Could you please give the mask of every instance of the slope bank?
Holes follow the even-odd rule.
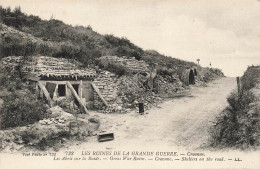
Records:
[[[260,66],[252,66],[248,67],[241,79],[241,85],[240,90],[237,89],[232,92],[227,99],[229,105],[216,120],[215,124],[212,126],[211,131],[210,147],[221,149],[241,149],[250,150],[259,149],[260,141],[260,124],[259,120],[260,106]]]

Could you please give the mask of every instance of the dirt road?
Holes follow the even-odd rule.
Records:
[[[134,147],[146,146],[179,147],[183,147],[189,149],[195,149],[207,142],[208,135],[208,130],[214,119],[227,105],[226,98],[236,86],[235,78],[224,77],[211,82],[205,87],[191,87],[190,96],[180,98],[168,101],[160,105],[161,108],[153,108],[146,112],[149,114],[139,115],[134,112],[127,114],[119,115],[121,114],[97,114],[101,119],[101,130],[115,133],[115,140],[108,142],[98,143],[96,137],[91,137],[89,141],[80,145],[80,147],[106,147],[113,148],[128,145]]]

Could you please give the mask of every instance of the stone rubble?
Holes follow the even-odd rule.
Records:
[[[51,117],[51,118],[40,120],[39,123],[43,125],[59,124],[63,124],[67,121],[74,119],[74,116],[71,114],[64,111],[61,107],[57,106],[56,106],[54,107],[53,107],[47,110],[47,113],[49,113]]]

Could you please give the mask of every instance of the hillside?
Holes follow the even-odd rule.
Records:
[[[163,95],[162,97],[173,97],[182,90],[191,84],[200,84],[224,75],[221,70],[201,67],[192,62],[188,62],[163,55],[153,50],[146,51],[135,45],[125,38],[119,38],[112,35],[102,35],[92,30],[90,26],[86,27],[80,26],[72,26],[55,19],[43,20],[36,16],[24,14],[19,7],[13,9],[0,7],[0,27],[1,33],[0,58],[2,58],[2,68],[7,68],[17,74],[20,78],[25,79],[27,74],[35,75],[47,78],[52,75],[53,79],[65,80],[60,77],[56,77],[56,75],[71,76],[77,80],[79,76],[79,72],[87,72],[85,69],[96,71],[97,75],[96,79],[101,79],[99,83],[96,83],[103,96],[112,96],[113,91],[121,97],[120,103],[123,99],[124,105],[132,105],[124,107],[133,107],[134,102],[143,97],[146,100],[153,100],[150,96],[154,94]],[[70,62],[80,63],[78,68],[73,67],[72,70],[66,69],[66,59]],[[104,89],[104,84],[108,83],[107,78],[111,83],[110,90]],[[114,78],[114,74],[110,77],[105,71],[115,73],[118,77]],[[40,67],[34,65],[39,62]],[[25,68],[30,71],[25,73]],[[36,74],[32,73],[36,70],[38,71]],[[116,87],[120,90],[116,93]]]
[[[91,26],[86,27],[80,26],[75,26],[75,27],[66,24],[61,21],[53,19],[48,20],[41,20],[38,16],[28,15],[22,12],[20,8],[16,8],[12,10],[9,8],[4,8],[0,7],[0,12],[1,30],[6,29],[5,25],[12,29],[6,34],[2,35],[0,58],[12,55],[35,55],[37,54],[75,59],[80,61],[87,65],[95,63],[95,59],[107,55],[111,56],[115,55],[120,57],[125,56],[130,57],[134,57],[138,60],[145,60],[149,65],[164,66],[171,69],[175,69],[178,67],[190,67],[196,65],[193,63],[184,61],[170,57],[165,56],[155,51],[150,50],[146,51],[130,42],[126,37],[120,38],[110,35],[102,35],[92,30]],[[14,30],[20,31],[23,37],[18,36]],[[25,51],[20,49],[28,49]]]
[[[0,139],[4,144],[0,145],[0,149],[8,149],[11,142],[18,146],[33,147],[37,149],[47,149],[56,145],[61,148],[68,139],[78,139],[83,140],[99,128],[100,122],[98,116],[91,116],[93,112],[109,114],[127,114],[142,105],[144,111],[151,109],[167,99],[185,96],[188,92],[189,85],[200,86],[211,80],[224,76],[220,69],[204,68],[194,63],[181,60],[166,56],[152,50],[145,51],[125,38],[119,38],[112,35],[102,35],[94,31],[89,27],[77,26],[73,27],[55,19],[43,20],[36,16],[23,14],[20,9],[0,8],[0,32],[1,36],[0,47],[0,92],[0,129],[3,130]],[[44,131],[44,133],[40,138],[38,134]],[[71,124],[75,124],[75,129],[71,128]],[[39,131],[34,133],[34,129]]]

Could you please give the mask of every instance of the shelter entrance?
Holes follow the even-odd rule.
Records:
[[[190,70],[189,75],[189,84],[195,84],[195,78],[193,70]]]
[[[59,97],[67,96],[66,95],[66,88],[65,84],[59,84],[58,87],[58,93]]]

